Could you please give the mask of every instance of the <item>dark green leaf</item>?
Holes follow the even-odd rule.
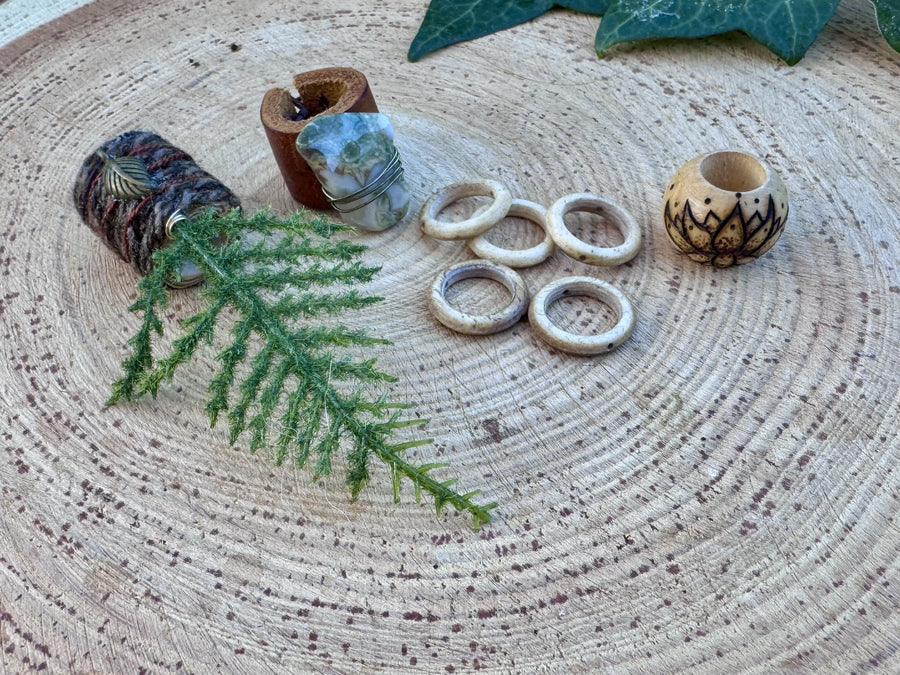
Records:
[[[878,22],[882,33],[887,41],[895,50],[900,51],[900,2],[897,0],[873,0],[876,10]]]
[[[836,10],[839,0],[571,0],[564,2],[549,0],[432,0],[408,54],[409,60],[417,60],[425,54],[450,44],[483,36],[530,20],[557,6],[603,17],[595,39],[595,48],[600,55],[616,43],[661,38],[695,38],[742,30],[790,64],[799,61]],[[900,3],[896,0],[873,0],[882,33],[892,47],[900,52]]]
[[[526,22],[544,13],[555,6],[566,7],[580,12],[601,15],[610,4],[610,0],[571,0],[560,2],[552,0],[432,0],[417,34],[408,50],[408,57],[412,62],[430,52],[455,43],[480,37]]]
[[[595,48],[600,56],[612,45],[623,42],[655,38],[688,38],[708,36],[736,30],[743,31],[764,45],[791,65],[800,60],[837,7],[839,0],[661,0],[649,3],[644,0],[616,0],[605,14],[596,35]]]

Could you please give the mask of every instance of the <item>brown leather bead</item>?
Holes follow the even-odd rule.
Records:
[[[329,201],[322,191],[318,180],[306,162],[298,153],[295,146],[297,137],[308,122],[321,115],[348,112],[379,112],[364,75],[352,68],[332,67],[305,72],[294,76],[294,85],[298,93],[296,101],[301,102],[308,116],[297,120],[298,110],[289,91],[277,87],[267,91],[261,104],[260,117],[275,158],[289,192],[295,200],[308,207],[321,209],[330,207]]]

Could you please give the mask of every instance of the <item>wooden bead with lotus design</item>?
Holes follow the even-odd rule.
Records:
[[[782,233],[790,209],[786,187],[771,166],[750,154],[733,151],[721,151],[698,156],[681,167],[666,187],[663,215],[666,232],[677,248],[696,262],[724,267],[752,262],[770,250]]]

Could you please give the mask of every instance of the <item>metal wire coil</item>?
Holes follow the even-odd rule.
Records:
[[[358,191],[342,197],[335,197],[323,188],[323,192],[337,211],[341,213],[346,213],[359,210],[378,199],[392,186],[403,177],[404,172],[399,153],[395,146],[390,159],[378,177]]]

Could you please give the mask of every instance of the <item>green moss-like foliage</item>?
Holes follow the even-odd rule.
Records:
[[[113,384],[109,405],[146,394],[156,395],[162,383],[172,378],[178,366],[190,360],[200,343],[211,343],[224,312],[234,316],[230,344],[215,357],[220,368],[209,384],[206,409],[212,425],[227,414],[231,442],[248,433],[251,452],[273,445],[277,465],[288,459],[303,467],[313,457],[315,477],[330,474],[336,451],[346,450],[346,483],[354,500],[370,479],[369,464],[373,455],[387,465],[397,502],[403,477],[412,482],[417,500],[423,491],[431,495],[439,514],[446,503],[471,514],[475,528],[488,521],[495,504],[479,505],[472,500],[479,492],[459,493],[452,488],[454,480],[438,481],[430,473],[445,464],[417,464],[405,458],[404,451],[433,442],[427,438],[395,443],[393,436],[401,428],[423,424],[426,420],[401,418],[407,405],[388,401],[387,397],[367,398],[365,392],[371,387],[394,379],[377,368],[375,359],[356,359],[349,351],[386,342],[340,326],[316,326],[313,319],[367,306],[381,299],[360,294],[353,286],[369,281],[379,269],[365,266],[358,259],[365,247],[330,237],[345,227],[326,218],[301,212],[283,221],[262,210],[249,219],[236,210],[223,216],[208,212],[176,225],[172,244],[154,253],[154,269],[138,283],[139,297],[130,309],[143,317],[140,329],[129,341],[133,351],[122,363],[123,376]],[[175,278],[186,261],[193,261],[206,276],[200,293],[208,300],[207,308],[182,322],[183,331],[165,358],[153,358],[153,338],[164,333],[160,313],[167,305],[166,281]]]

